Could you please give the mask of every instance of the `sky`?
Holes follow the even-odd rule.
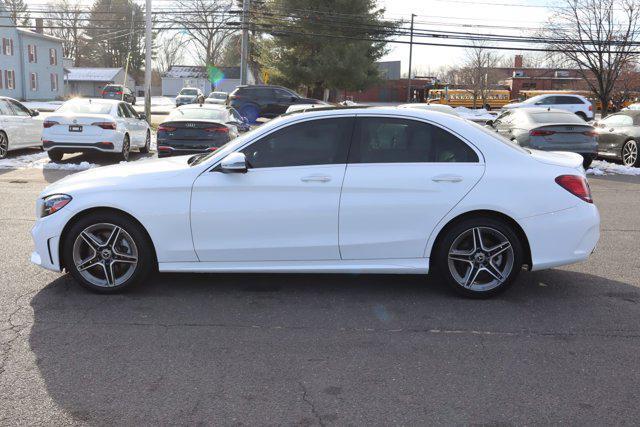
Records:
[[[410,14],[416,14],[414,28],[445,30],[489,34],[530,35],[526,28],[541,27],[553,11],[546,6],[556,3],[545,0],[379,0],[379,6],[386,8],[386,15],[393,18],[410,20]],[[414,74],[423,75],[444,65],[457,65],[464,59],[464,49],[458,48],[423,46],[413,45],[413,66]],[[409,45],[390,44],[390,51],[382,60],[400,60],[402,64],[402,72],[406,73],[408,69]],[[513,29],[476,27],[476,25],[517,27]],[[438,42],[438,39],[414,38],[414,41]],[[517,52],[511,51],[499,51],[506,57],[511,57]],[[448,43],[465,44],[464,40],[453,40]],[[448,25],[436,25],[444,23]]]

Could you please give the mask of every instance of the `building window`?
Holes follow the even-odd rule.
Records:
[[[4,72],[6,89],[15,89],[15,75],[13,70],[5,70]]]
[[[12,56],[13,54],[13,39],[3,38],[2,41],[2,54]]]
[[[51,90],[53,92],[57,92],[58,90],[58,74],[56,73],[52,73],[50,74]]]
[[[3,89],[3,73],[1,69],[0,72],[0,90]]]
[[[50,65],[57,65],[57,52],[55,48],[51,48],[49,49]]]
[[[37,91],[38,89],[37,73],[31,73],[30,76],[30,85],[31,91]]]
[[[36,45],[28,45],[28,62],[31,63],[36,63],[37,61],[37,49]]]

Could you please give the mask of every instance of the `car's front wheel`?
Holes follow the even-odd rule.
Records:
[[[8,153],[9,146],[8,139],[5,133],[4,132],[0,132],[0,159],[3,159],[7,157]]]
[[[640,159],[638,153],[639,150],[637,142],[634,140],[628,140],[623,146],[621,155],[622,161],[625,166],[631,167],[640,166]]]
[[[515,279],[522,267],[522,245],[518,236],[509,224],[491,217],[480,217],[464,220],[446,229],[435,250],[435,263],[436,271],[451,286],[459,293],[465,296],[476,298],[483,298],[491,296],[506,289]]]
[[[63,245],[63,254],[66,268],[82,286],[96,292],[109,293],[120,291],[143,281],[151,271],[154,259],[151,244],[140,226],[126,216],[111,212],[95,212],[82,218],[74,224],[66,235]]]
[[[125,135],[123,142],[122,148],[121,152],[119,156],[121,160],[126,161],[130,160],[129,159],[130,149],[130,140],[128,135]]]
[[[47,151],[47,154],[50,160],[54,162],[58,162],[61,161],[64,155],[64,153],[57,151]]]
[[[144,146],[140,148],[140,153],[147,154],[145,153],[149,153],[150,149],[150,139],[151,141],[150,133],[151,132],[147,131],[145,142],[145,144]]]

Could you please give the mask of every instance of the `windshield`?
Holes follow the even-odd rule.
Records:
[[[56,112],[72,113],[89,114],[110,114],[112,107],[115,104],[102,102],[94,100],[90,101],[82,100],[80,101],[71,101],[67,102],[60,107]]]
[[[532,97],[524,101],[523,102],[523,103],[530,104],[534,104],[539,101],[544,99],[547,96],[545,95],[538,95],[533,97]]]
[[[172,111],[167,118],[168,121],[190,119],[194,119],[217,120],[223,121],[226,116],[225,110],[221,109],[197,108],[187,108],[185,109],[177,109]]]
[[[218,92],[214,92],[209,95],[209,98],[218,99],[225,99],[227,98],[227,94],[226,93]]]
[[[531,113],[530,116],[533,121],[537,123],[565,123],[586,124],[584,120],[572,113],[556,112],[543,112],[539,113]]]
[[[180,91],[180,95],[194,96],[197,95],[197,90],[195,89],[183,89]]]

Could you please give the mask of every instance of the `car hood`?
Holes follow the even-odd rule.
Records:
[[[529,149],[532,157],[539,162],[556,166],[560,166],[575,169],[582,170],[583,158],[580,154],[570,152],[558,151],[544,151]]]
[[[134,183],[148,182],[155,181],[159,179],[166,180],[172,176],[190,168],[187,162],[188,156],[179,156],[162,159],[154,159],[131,162],[91,169],[68,176],[50,185],[43,190],[40,197],[45,197],[52,194],[67,194],[72,195],[79,192],[112,189],[123,186],[132,187]]]

